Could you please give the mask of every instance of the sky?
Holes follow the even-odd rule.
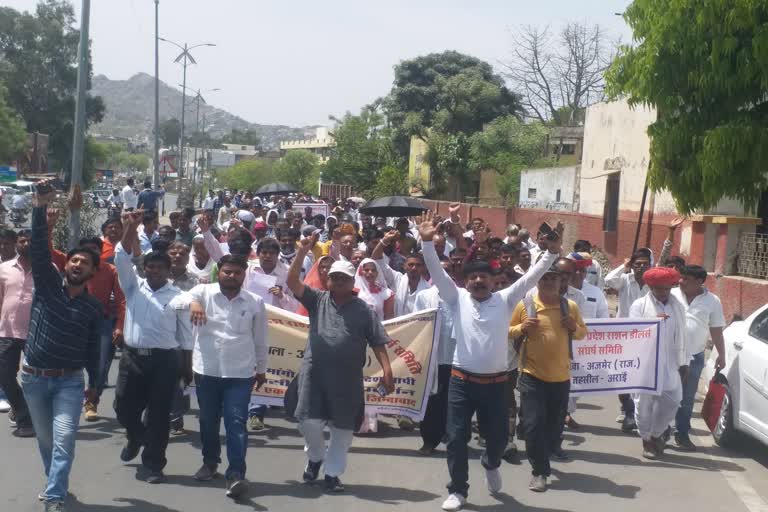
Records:
[[[297,126],[331,124],[328,115],[340,116],[349,111],[354,112],[391,89],[394,66],[400,61],[428,53],[455,50],[486,60],[501,72],[501,64],[511,53],[512,35],[521,25],[549,26],[555,29],[572,20],[602,25],[612,37],[630,41],[631,33],[620,15],[631,0],[418,0],[390,0],[378,2],[367,0],[160,0],[160,36],[182,44],[214,43],[217,47],[202,47],[191,52],[199,64],[188,67],[187,85],[195,89],[222,89],[205,95],[209,103],[255,123]],[[154,0],[92,0],[90,29],[94,74],[103,74],[111,79],[124,80],[139,72],[154,74]],[[179,49],[161,41],[160,54],[160,79],[173,86],[182,82],[182,66],[172,63]],[[0,4],[22,10],[34,10],[37,0],[0,0]],[[75,1],[79,20],[80,0]]]

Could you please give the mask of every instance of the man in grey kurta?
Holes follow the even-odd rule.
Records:
[[[310,325],[309,341],[299,376],[298,389],[298,401],[295,414],[306,443],[307,463],[303,476],[304,481],[310,482],[317,479],[321,465],[325,465],[325,486],[328,491],[339,492],[344,490],[339,478],[346,468],[347,453],[364,409],[363,368],[366,363],[366,350],[370,346],[383,370],[382,382],[388,394],[394,390],[393,378],[385,346],[388,340],[386,332],[372,310],[353,293],[355,268],[350,262],[338,261],[333,264],[328,275],[328,291],[320,291],[304,285],[300,280],[301,263],[311,247],[313,240],[305,238],[290,268],[287,278],[287,285],[309,313]],[[326,451],[323,431],[326,426],[330,429],[330,443]]]

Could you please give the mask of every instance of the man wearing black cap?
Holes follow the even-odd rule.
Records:
[[[448,465],[451,481],[448,487],[449,495],[442,505],[443,510],[453,511],[460,510],[466,502],[468,491],[468,457],[467,444],[471,436],[471,417],[477,412],[480,429],[486,440],[486,450],[481,459],[486,475],[487,488],[492,495],[501,491],[502,483],[499,469],[508,439],[508,411],[505,396],[505,384],[508,378],[507,364],[508,346],[507,337],[512,311],[528,290],[533,287],[555,260],[560,249],[562,235],[543,241],[545,253],[536,265],[510,287],[493,293],[493,273],[489,263],[482,261],[472,262],[464,267],[465,289],[458,288],[442,267],[433,242],[437,229],[429,211],[424,222],[419,226],[425,262],[434,283],[439,290],[440,296],[455,312],[454,323],[456,343],[449,389],[447,425],[448,443]]]

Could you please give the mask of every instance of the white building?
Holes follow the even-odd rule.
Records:
[[[575,190],[577,185],[578,173],[578,166],[561,167],[521,170],[519,206],[523,208],[533,208],[571,211],[575,209]]]

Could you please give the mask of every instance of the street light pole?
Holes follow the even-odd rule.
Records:
[[[78,55],[77,92],[75,111],[73,144],[72,163],[70,182],[70,193],[78,187],[82,187],[83,175],[83,161],[85,145],[87,87],[89,66],[89,32],[90,0],[82,0],[81,22]],[[69,221],[69,236],[68,245],[70,249],[76,247],[80,237],[80,206],[71,209]]]
[[[159,72],[159,0],[155,0],[155,79],[154,132],[153,174],[153,178],[155,189],[159,186],[160,182],[159,165],[159,152],[160,148],[159,135]]]
[[[183,52],[173,61],[177,63],[182,62],[183,70],[183,78],[182,91],[183,95],[182,100],[180,137],[179,146],[179,166],[178,173],[179,177],[178,186],[178,194],[181,195],[184,172],[184,143],[185,121],[186,97],[186,82],[187,68],[188,64],[196,64],[196,61],[189,51],[202,46],[217,46],[212,43],[206,43],[190,46],[186,43],[182,46],[179,44],[159,36],[159,40],[170,43],[179,48]]]
[[[186,85],[187,63],[188,46],[185,42],[184,46],[183,57],[183,86],[182,93],[183,91],[181,114],[181,123],[179,149],[179,162],[178,193],[181,197],[183,186],[183,179],[185,170],[184,163],[184,145],[185,119]]]

